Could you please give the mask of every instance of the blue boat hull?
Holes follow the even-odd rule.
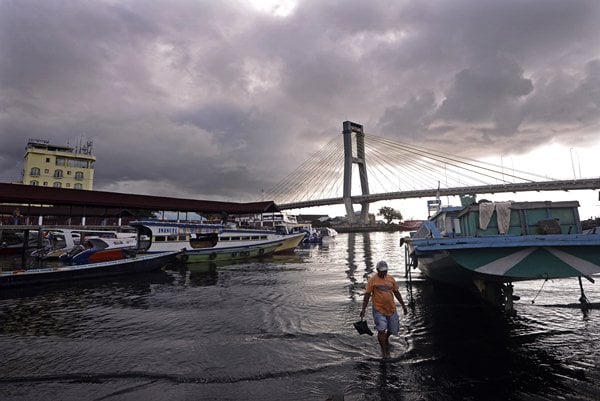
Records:
[[[6,288],[37,285],[41,284],[62,282],[112,276],[147,272],[157,270],[176,260],[176,258],[180,251],[174,251],[113,261],[80,265],[34,269],[12,271],[0,273],[0,288]]]

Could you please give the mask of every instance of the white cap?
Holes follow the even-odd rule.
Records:
[[[384,261],[379,261],[376,265],[376,266],[377,271],[386,271],[388,270],[388,266],[386,262]]]

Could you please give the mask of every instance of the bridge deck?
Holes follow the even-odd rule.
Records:
[[[357,204],[397,199],[422,198],[440,196],[448,196],[478,194],[485,194],[534,191],[562,191],[592,189],[600,189],[600,178],[593,178],[591,179],[555,180],[551,181],[531,182],[505,184],[497,185],[489,185],[431,189],[393,192],[377,194],[359,195],[351,197],[353,203]],[[343,204],[344,200],[341,198],[333,198],[317,200],[278,204],[278,207],[282,210],[339,204]]]

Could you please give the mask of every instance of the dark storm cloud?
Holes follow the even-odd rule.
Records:
[[[600,8],[593,2],[530,1],[526,2],[458,1],[420,4],[414,6],[413,13],[421,21],[428,20],[428,27],[413,23],[404,46],[394,48],[400,75],[408,77],[399,90],[420,87],[436,91],[436,102],[430,102],[418,113],[411,111],[414,102],[402,95],[402,101],[388,106],[378,122],[378,128],[390,133],[395,125],[399,134],[407,138],[428,141],[431,147],[440,140],[455,150],[470,148],[482,154],[494,149],[528,151],[532,145],[548,142],[549,131],[560,142],[567,144],[594,141],[598,129],[599,115],[598,102],[593,100],[588,63],[594,65],[599,54],[597,22]],[[588,118],[585,123],[572,124],[574,117],[581,114],[583,98],[589,100],[585,108]],[[543,115],[556,117],[544,120]]]
[[[442,119],[469,122],[484,122],[494,118],[495,111],[503,104],[520,99],[533,91],[533,85],[531,80],[523,77],[523,73],[520,67],[514,63],[497,60],[497,62],[474,69],[465,69],[456,74],[453,84],[448,90],[445,97],[438,110],[437,117]]]
[[[57,144],[76,144],[81,138],[93,139],[96,157],[96,189],[235,200],[255,200],[262,189],[268,189],[341,131],[341,122],[348,119],[363,123],[367,132],[434,147],[443,143],[446,150],[484,157],[500,148],[526,151],[552,136],[567,147],[596,141],[600,119],[600,58],[599,33],[600,2],[592,1],[533,0],[527,1],[436,0],[420,1],[299,1],[292,13],[283,17],[257,11],[246,2],[137,0],[123,1],[60,1],[24,0],[0,2],[0,181],[18,181],[26,138],[43,138]]]

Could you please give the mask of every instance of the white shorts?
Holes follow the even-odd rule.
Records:
[[[377,331],[383,331],[388,330],[390,334],[398,335],[400,326],[398,315],[396,311],[391,315],[387,316],[373,308],[373,316],[375,327]]]

